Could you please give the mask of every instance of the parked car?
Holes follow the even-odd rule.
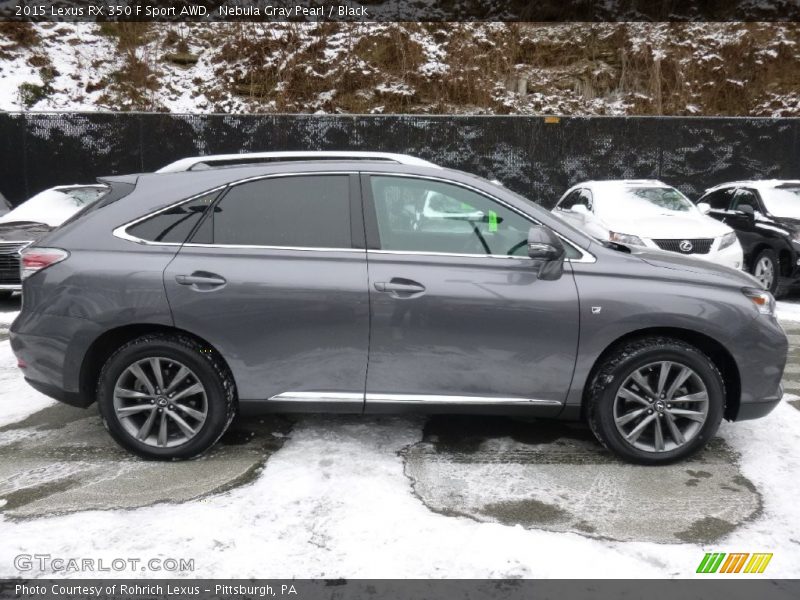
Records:
[[[108,188],[103,185],[72,185],[55,187],[41,192],[0,217],[0,299],[6,299],[21,288],[19,251],[26,246],[58,226],[83,207],[99,198]]]
[[[800,280],[800,180],[762,180],[725,183],[708,189],[698,201],[698,207],[704,212],[734,229],[743,247],[745,269],[756,277],[764,287],[779,297],[785,295],[788,290]]]
[[[619,456],[638,463],[660,464],[684,458],[705,445],[723,419],[748,420],[768,414],[782,398],[781,381],[788,341],[774,315],[775,301],[749,274],[677,254],[599,242],[534,203],[484,179],[400,155],[308,153],[242,166],[208,157],[185,160],[161,173],[106,178],[112,191],[77,217],[22,251],[24,304],[10,331],[11,346],[27,381],[36,389],[68,404],[85,407],[95,402],[112,437],[131,452],[152,459],[188,459],[209,450],[236,415],[269,411],[487,413],[587,420],[596,437]],[[432,191],[458,204],[459,217],[447,228],[415,227],[408,215],[421,213]]]
[[[0,216],[1,216],[9,212],[12,208],[10,202],[4,197],[2,193],[0,193]]]
[[[742,249],[733,229],[706,216],[686,197],[676,189],[656,180],[609,180],[584,182],[569,189],[558,202],[554,210],[556,214],[598,239],[634,246],[658,249],[704,259],[739,270],[743,263]]]

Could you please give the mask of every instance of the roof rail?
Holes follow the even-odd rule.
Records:
[[[240,166],[252,163],[279,161],[319,160],[373,160],[390,162],[407,165],[430,167],[439,167],[433,163],[409,155],[379,152],[343,151],[278,151],[273,152],[209,155],[181,159],[158,169],[155,173],[166,173],[208,169],[217,166]]]

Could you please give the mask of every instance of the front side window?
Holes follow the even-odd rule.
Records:
[[[712,210],[728,210],[730,206],[731,201],[735,188],[725,188],[708,194],[702,198],[698,201],[708,203]]]
[[[311,248],[351,248],[349,175],[304,175],[268,178],[240,184],[231,188],[215,206],[210,214],[191,241],[211,244]]]
[[[126,230],[128,234],[139,239],[159,243],[175,243],[182,244],[200,221],[207,208],[218,196],[220,190],[216,190],[179,205],[171,207],[133,225]]]
[[[751,207],[755,213],[760,211],[758,199],[756,195],[753,191],[745,189],[739,189],[734,196],[733,210],[741,210],[741,207],[746,205]]]
[[[527,238],[532,222],[515,212],[480,194],[459,186],[437,181],[391,176],[374,176],[370,179],[381,249],[393,251],[508,256],[527,256]]]

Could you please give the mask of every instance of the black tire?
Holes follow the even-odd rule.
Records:
[[[96,394],[100,414],[109,433],[122,447],[143,458],[155,460],[179,460],[197,457],[209,450],[224,433],[232,421],[236,411],[236,391],[233,378],[227,366],[218,354],[188,336],[161,333],[146,335],[135,339],[122,346],[107,360],[99,375]],[[121,374],[136,361],[157,356],[175,360],[192,370],[204,388],[207,401],[207,415],[195,436],[180,445],[169,447],[156,447],[138,440],[124,428],[114,406],[114,387]]]
[[[787,294],[788,290],[787,286],[782,281],[780,263],[776,253],[771,249],[763,249],[755,258],[751,266],[751,274],[756,275],[758,267],[763,261],[767,261],[771,265],[772,271],[774,275],[771,284],[765,288],[777,298],[782,298]]]
[[[672,463],[686,458],[700,450],[715,434],[723,416],[725,404],[725,389],[721,374],[710,358],[693,346],[682,341],[665,337],[647,337],[625,343],[612,350],[598,367],[591,379],[587,395],[587,416],[590,427],[599,441],[618,456],[629,462],[647,465],[660,465]],[[614,417],[614,403],[620,388],[632,374],[650,364],[663,361],[675,363],[691,368],[705,386],[708,398],[708,407],[704,423],[682,446],[658,452],[641,450],[626,440],[617,428]]]

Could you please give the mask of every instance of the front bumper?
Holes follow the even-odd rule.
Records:
[[[774,397],[769,397],[757,402],[752,402],[740,404],[736,419],[737,421],[757,419],[768,415],[781,401],[783,394],[782,384]]]
[[[782,379],[788,353],[788,338],[777,320],[771,317],[759,316],[742,333],[738,340],[728,346],[738,366],[740,383],[740,394],[738,406],[727,408],[726,418],[730,420],[746,420],[760,418],[770,413],[777,405],[783,396]]]

